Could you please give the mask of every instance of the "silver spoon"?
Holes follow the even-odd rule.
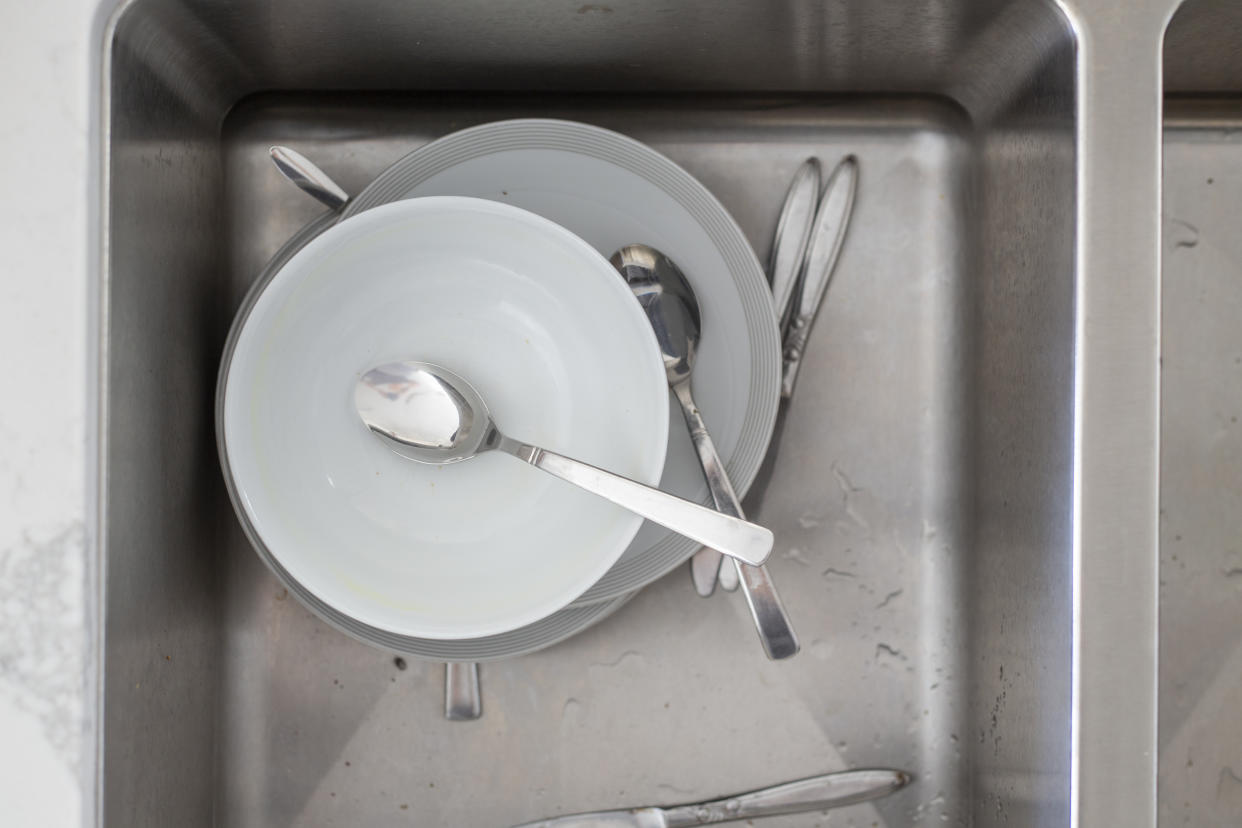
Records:
[[[686,277],[671,259],[649,246],[637,244],[623,247],[609,259],[626,280],[648,317],[662,352],[668,383],[681,408],[716,508],[720,512],[744,519],[742,508],[691,392],[691,376],[701,332],[701,320],[697,299]],[[738,564],[738,574],[762,644],[769,658],[778,660],[798,653],[799,643],[766,567]],[[716,554],[712,580],[720,564],[720,555]]]
[[[355,407],[368,429],[390,440],[394,451],[418,462],[440,465],[464,461],[484,451],[498,449],[665,527],[752,565],[762,563],[770,553],[774,537],[769,530],[565,456],[506,437],[495,424],[481,395],[463,378],[435,364],[405,360],[378,366],[364,373],[355,386]]]

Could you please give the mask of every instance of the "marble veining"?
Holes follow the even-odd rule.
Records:
[[[84,535],[82,523],[76,520],[43,539],[24,532],[20,544],[0,550],[0,626],[6,633],[0,640],[0,695],[15,709],[33,716],[47,741],[75,775],[81,772],[84,684],[82,668],[86,648],[86,636],[81,595],[83,585]]]

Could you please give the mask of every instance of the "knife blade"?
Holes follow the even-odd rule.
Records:
[[[883,797],[908,785],[914,777],[908,772],[892,769],[863,769],[821,775],[722,799],[667,808],[652,807],[585,813],[524,823],[513,828],[679,828],[771,816],[818,811],[855,804]]]
[[[801,276],[800,291],[790,317],[789,326],[784,335],[784,360],[782,384],[782,400],[791,397],[812,325],[820,308],[841,251],[853,209],[858,177],[858,161],[851,155],[843,159],[830,175],[818,208]]]

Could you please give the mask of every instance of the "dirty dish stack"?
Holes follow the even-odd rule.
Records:
[[[641,588],[687,560],[698,544],[505,458],[484,455],[453,467],[418,466],[397,455],[364,428],[351,408],[352,387],[363,372],[384,361],[415,358],[439,363],[476,383],[507,432],[708,506],[709,494],[679,411],[671,411],[660,355],[647,319],[606,256],[638,240],[677,258],[703,305],[704,324],[694,391],[735,487],[743,494],[756,476],[770,440],[779,395],[781,349],[767,281],[741,230],[710,192],[679,166],[640,142],[598,127],[558,120],[528,119],[485,124],[445,136],[400,159],[357,194],[289,240],[256,280],[235,321],[221,368],[217,405],[219,450],[236,512],[258,554],[294,595],[328,623],[371,645],[431,661],[474,662],[513,657],[552,645],[607,617]]]

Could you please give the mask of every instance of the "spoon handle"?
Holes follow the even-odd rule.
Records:
[[[461,662],[447,662],[445,677],[445,718],[451,721],[462,721],[479,719],[482,714],[482,707],[479,680],[478,667],[477,663]]]
[[[504,438],[496,447],[542,470],[604,498],[664,527],[746,563],[754,565],[762,564],[770,553],[774,540],[770,530],[733,516],[724,514],[616,474],[544,449]]]
[[[797,637],[766,567],[745,565],[735,560],[734,564],[763,648],[770,659],[778,660],[796,655],[800,647]],[[674,385],[672,390],[680,405],[703,469],[713,501],[718,511],[744,520],[745,515],[697,406],[692,397],[689,379]],[[710,552],[719,568],[720,554],[706,548],[696,555],[696,559]],[[714,581],[717,574],[713,569],[710,574]]]
[[[306,193],[335,211],[342,209],[349,200],[348,194],[325,173],[306,157],[293,149],[278,145],[270,148],[269,153],[276,166],[285,177]]]

